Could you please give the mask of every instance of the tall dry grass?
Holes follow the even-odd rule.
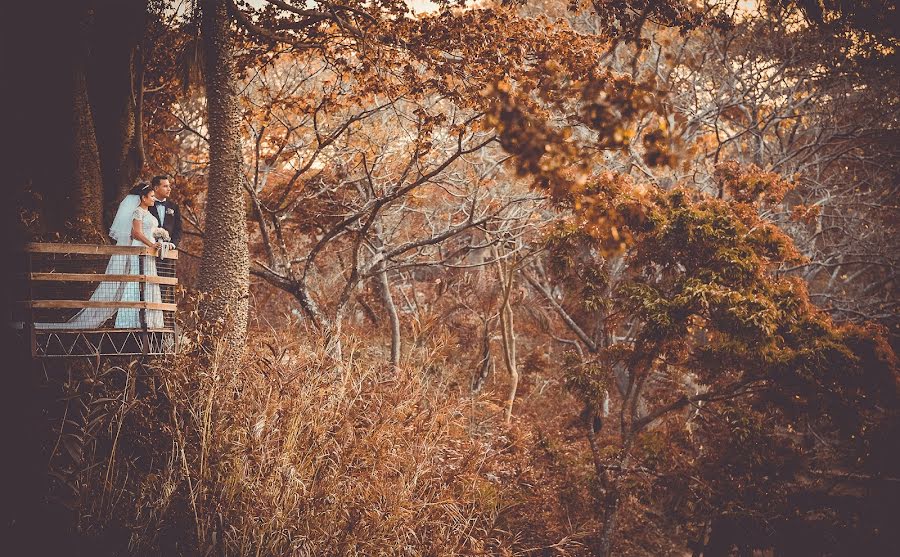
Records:
[[[507,554],[512,535],[495,529],[500,504],[499,489],[486,474],[495,453],[487,442],[475,440],[467,430],[467,401],[429,390],[420,369],[393,370],[380,356],[369,355],[349,338],[344,362],[331,360],[319,344],[297,342],[286,334],[253,334],[245,359],[236,371],[186,355],[141,366],[109,366],[68,379],[66,407],[50,462],[75,516],[84,553],[126,555],[467,555]]]

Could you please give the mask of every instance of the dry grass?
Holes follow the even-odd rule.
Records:
[[[142,371],[136,367],[113,367],[69,381],[79,392],[68,400],[62,438],[77,456],[58,448],[50,461],[58,476],[66,479],[82,538],[92,540],[94,549],[106,554],[297,555],[507,555],[513,537],[494,527],[501,508],[500,487],[488,472],[497,453],[489,443],[469,436],[468,402],[428,390],[420,370],[395,370],[358,350],[349,339],[344,362],[331,361],[320,347],[296,343],[276,336],[254,335],[244,364],[237,372],[223,373],[218,366],[199,367],[195,358],[183,355]]]

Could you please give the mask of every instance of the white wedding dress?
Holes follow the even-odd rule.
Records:
[[[84,308],[67,321],[58,323],[33,323],[36,329],[86,330],[99,328],[117,312],[115,323],[115,328],[141,328],[139,309],[127,308]],[[131,238],[132,220],[140,220],[142,233],[149,238],[158,221],[146,210],[141,208],[139,195],[129,194],[121,202],[109,232],[110,237],[115,240],[117,246],[145,246],[141,241]],[[154,256],[118,255],[111,256],[105,271],[106,275],[139,274],[157,276],[156,261]],[[100,283],[89,299],[97,302],[140,301],[140,283],[134,282],[105,281]],[[151,329],[164,327],[163,311],[159,310],[146,310],[147,327]],[[161,300],[160,284],[144,284],[144,301],[159,303]],[[143,259],[143,274],[141,271],[139,258]]]
[[[124,257],[126,261],[124,274],[141,274],[153,276],[157,276],[156,261],[155,256],[147,256],[129,255]],[[140,315],[140,310],[135,308],[120,308],[117,313],[115,323],[115,328],[141,328]],[[157,220],[145,208],[139,207],[132,212],[132,220],[139,220],[141,224],[141,230],[147,238],[152,238],[152,231],[157,225]],[[121,301],[141,301],[140,290],[141,284],[137,282],[123,283]],[[144,301],[155,303],[161,303],[161,294],[160,285],[155,283],[144,283]],[[162,310],[148,310],[146,312],[147,327],[151,329],[163,328],[164,323]],[[144,243],[136,239],[131,239],[131,245],[145,247]]]

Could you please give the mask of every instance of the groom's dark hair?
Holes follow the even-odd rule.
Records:
[[[161,175],[154,176],[151,180],[151,186],[155,188],[156,187],[160,184],[162,180],[170,180],[169,176],[165,174]]]

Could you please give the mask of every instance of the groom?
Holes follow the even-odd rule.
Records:
[[[151,184],[155,194],[156,201],[150,212],[157,220],[162,228],[168,231],[170,236],[170,241],[177,247],[180,243],[182,228],[181,215],[178,205],[168,199],[171,193],[171,184],[168,175],[159,175],[152,177]]]

